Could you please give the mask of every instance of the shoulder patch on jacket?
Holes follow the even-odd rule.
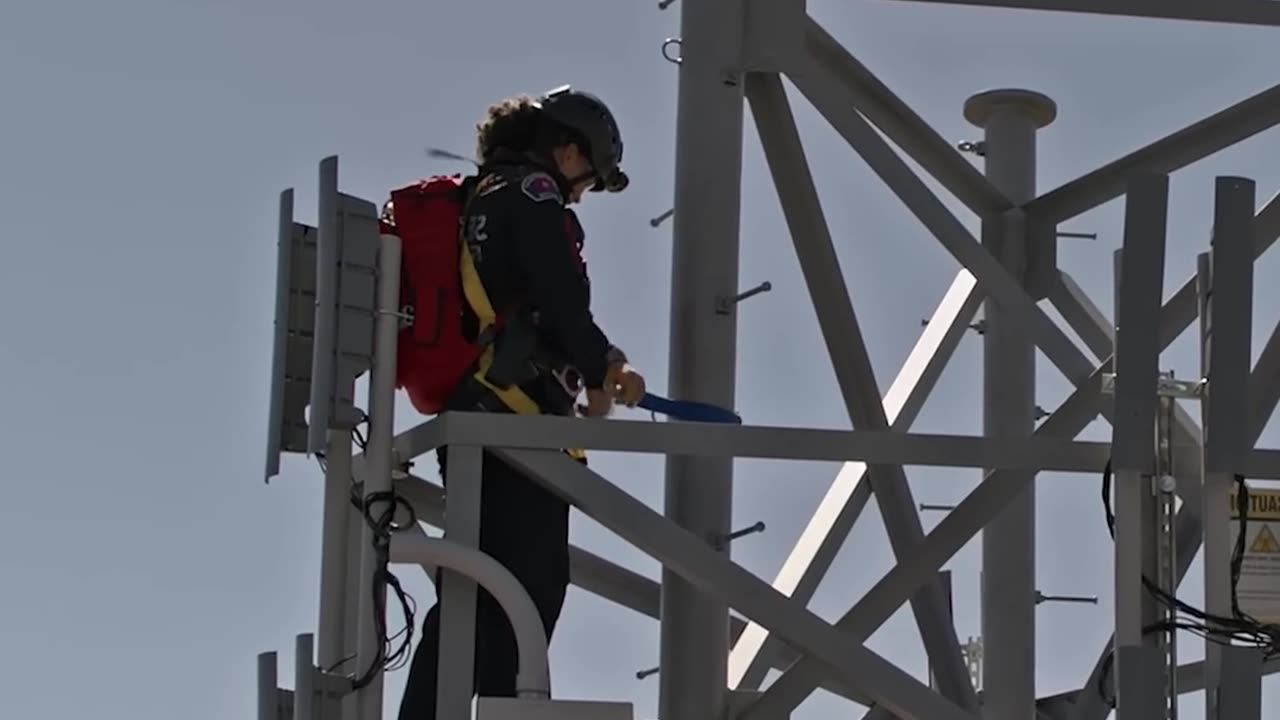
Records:
[[[541,202],[552,200],[563,202],[558,186],[551,176],[543,172],[535,172],[526,176],[521,183],[521,191],[534,202]]]

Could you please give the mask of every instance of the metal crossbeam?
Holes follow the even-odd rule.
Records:
[[[1280,8],[1271,0],[893,0],[897,2],[926,2],[939,4],[1095,14],[1252,25],[1280,26]]]
[[[655,620],[660,619],[660,583],[571,543],[569,551],[571,582],[580,589]],[[412,505],[417,520],[439,529],[444,529],[445,493],[441,486],[413,475],[396,480],[396,492]],[[798,658],[798,654],[783,643],[772,643],[761,651],[761,662],[769,669],[783,670]],[[826,691],[862,705],[870,705],[873,701],[865,695],[839,684],[828,682],[821,687]],[[748,627],[760,627],[735,616],[730,618],[730,637],[737,643]]]
[[[710,593],[753,620],[764,625],[788,643],[834,672],[842,681],[864,687],[872,699],[904,720],[978,720],[976,715],[966,711],[931,691],[928,687],[869,650],[843,640],[828,623],[780,593],[703,542],[603,478],[558,451],[497,450],[503,458],[572,503],[586,515],[656,559],[705,592]]]
[[[819,201],[781,80],[776,76],[754,75],[748,77],[747,92],[759,134],[824,338],[836,372],[837,382],[854,428],[889,432],[889,424],[878,385]],[[940,584],[933,582],[912,598],[912,608],[941,693],[965,708],[976,711],[978,703]],[[895,557],[905,560],[924,534],[907,478],[900,464],[870,466],[870,480]]]
[[[961,271],[940,303],[886,394],[883,406],[892,430],[905,433],[915,420],[968,327],[982,300],[973,278],[967,271]],[[813,596],[871,494],[864,463],[857,461],[843,465],[773,581],[774,588],[806,604]],[[730,655],[730,686],[758,688],[764,679],[764,665],[758,659],[780,643],[771,642],[767,630],[757,624],[751,624],[735,644]]]
[[[1280,83],[1200,121],[1186,127],[1043,195],[1025,205],[1026,212],[1047,222],[1059,222],[1072,218],[1120,196],[1129,177],[1138,172],[1171,173],[1280,124]],[[1276,6],[1275,14],[1280,19],[1280,6]]]

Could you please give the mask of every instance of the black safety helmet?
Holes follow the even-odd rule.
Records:
[[[595,171],[597,179],[591,191],[621,192],[629,183],[629,178],[620,168],[623,152],[623,145],[619,128],[613,115],[605,103],[593,94],[572,89],[568,84],[548,92],[539,101],[539,106],[546,116],[578,135],[587,146],[585,150]]]

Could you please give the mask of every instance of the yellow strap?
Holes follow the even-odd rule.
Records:
[[[481,282],[472,257],[465,243],[460,238],[460,265],[461,279],[464,295],[479,322],[479,330],[482,334],[496,322],[496,315],[489,298]],[[478,370],[474,376],[476,380],[493,392],[504,404],[516,413],[529,415],[540,414],[540,410],[535,402],[522,390],[515,386],[504,389],[499,388],[487,380],[486,375],[492,364],[494,356],[494,347],[491,343],[483,352],[479,360]],[[574,459],[581,460],[587,458],[583,449],[570,449],[565,451]]]

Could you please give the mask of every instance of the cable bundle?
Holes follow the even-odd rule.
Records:
[[[1187,631],[1210,642],[1226,645],[1238,644],[1263,649],[1268,659],[1280,653],[1280,626],[1261,623],[1240,610],[1238,594],[1238,585],[1243,565],[1248,523],[1249,491],[1243,475],[1236,475],[1235,480],[1238,486],[1237,503],[1240,527],[1230,563],[1232,617],[1226,617],[1213,615],[1188,604],[1161,588],[1144,574],[1142,581],[1143,587],[1167,609],[1172,609],[1180,616],[1143,627],[1143,634],[1167,632]],[[1112,468],[1109,460],[1104,468],[1101,491],[1108,530],[1114,542],[1115,536],[1115,517],[1111,503]],[[1105,681],[1114,658],[1113,650],[1099,678],[1099,693],[1114,708],[1115,700],[1106,694]]]
[[[403,667],[410,657],[416,604],[401,585],[399,580],[388,568],[392,533],[416,526],[417,519],[411,506],[393,491],[368,494],[362,501],[352,485],[352,502],[359,509],[372,530],[376,562],[372,588],[375,626],[380,640],[377,655],[362,675],[354,681],[353,688],[358,690],[368,685],[382,671],[392,672]],[[389,637],[385,612],[386,588],[390,588],[395,592],[405,619],[405,627]],[[403,525],[395,523],[396,510],[402,507],[409,511],[409,521]],[[375,518],[372,507],[381,502],[386,507]]]
[[[353,679],[353,691],[367,686],[382,672],[390,672],[402,668],[411,656],[412,641],[416,603],[403,588],[397,576],[389,570],[391,534],[416,526],[418,521],[412,506],[393,491],[372,493],[362,498],[359,485],[351,478],[350,503],[358,510],[372,531],[376,568],[370,590],[373,594],[374,624],[380,640],[377,654],[366,670],[358,677]],[[405,619],[405,626],[393,635],[388,636],[385,610],[386,590],[389,586],[394,591]],[[396,513],[401,507],[409,513],[409,522],[402,524],[395,523]],[[352,433],[362,452],[367,448],[367,442],[357,428]],[[323,670],[330,672],[356,658],[353,654]],[[372,509],[380,502],[386,505],[376,517]],[[324,455],[317,455],[321,468],[327,472]]]

